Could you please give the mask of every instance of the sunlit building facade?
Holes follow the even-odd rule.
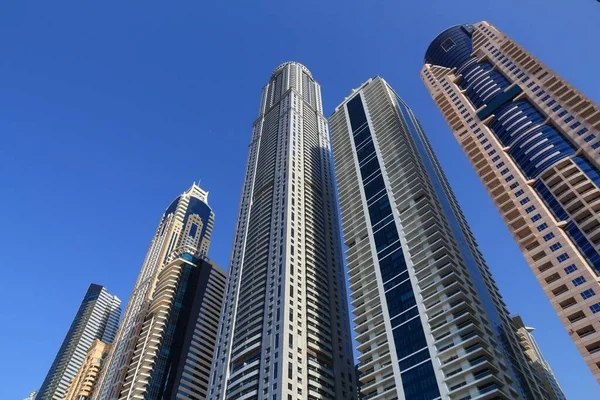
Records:
[[[600,381],[600,157],[600,107],[571,85],[513,40],[488,23],[482,22],[472,25],[460,25],[449,28],[436,37],[427,50],[421,76],[433,98],[490,195],[559,317],[596,379]]]
[[[329,399],[355,399],[354,371],[345,286],[327,122],[322,112],[321,89],[307,68],[297,62],[289,62],[276,67],[262,93],[259,115],[254,123],[229,269],[230,276],[222,318],[209,399],[266,399],[270,400]]]
[[[336,109],[330,120],[347,264],[349,271],[359,365],[359,380],[363,399],[386,399],[423,400],[446,399],[546,399],[545,392],[531,369],[519,344],[501,295],[479,250],[468,225],[420,124],[408,106],[381,77],[375,77],[354,90]]]
[[[81,400],[90,399],[94,389],[99,374],[102,368],[104,361],[108,355],[111,345],[96,338],[88,351],[85,359],[76,376],[70,381],[65,400]]]
[[[195,184],[175,199],[166,210],[162,217],[145,259],[129,300],[125,313],[110,353],[103,368],[93,397],[98,400],[112,400],[118,398],[124,384],[128,367],[132,361],[138,340],[151,303],[159,274],[162,270],[172,259],[172,254],[182,254],[186,252],[198,258],[206,257],[209,249],[211,236],[214,223],[214,214],[208,204],[208,193]]]
[[[116,334],[121,310],[120,301],[116,296],[112,295],[102,285],[91,284],[88,289],[73,321],[48,373],[36,397],[37,400],[59,400],[65,398],[70,382],[77,374],[84,362],[89,349],[93,342],[97,339],[108,343],[112,342]]]
[[[517,334],[520,343],[526,355],[528,361],[540,378],[543,385],[546,391],[548,400],[567,400],[549,364],[544,357],[538,344],[533,334],[534,328],[525,325],[521,317],[517,315],[512,318],[513,324]]]

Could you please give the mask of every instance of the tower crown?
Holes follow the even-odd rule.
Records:
[[[312,78],[313,78],[312,74],[309,69],[302,64],[298,62],[294,61],[289,61],[279,65],[278,67],[273,70],[271,77],[272,78],[280,71],[285,67],[288,65],[293,64],[297,65]]]

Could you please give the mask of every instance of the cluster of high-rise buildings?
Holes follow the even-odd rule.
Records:
[[[306,67],[294,61],[277,66],[262,91],[259,116],[254,120],[228,274],[208,258],[215,213],[208,204],[208,193],[195,184],[173,201],[163,214],[119,326],[120,302],[100,285],[91,285],[36,399],[101,400],[165,399],[258,400],[341,399],[384,400],[566,399],[531,332],[520,316],[511,316],[423,129],[411,109],[385,80],[377,76],[356,87],[335,109],[328,121],[323,112],[320,86]],[[600,108],[507,36],[487,22],[452,27],[439,34],[427,49],[421,78],[485,186],[556,311],[597,381],[600,375]],[[358,359],[355,366],[346,291],[349,286]],[[338,196],[343,234],[342,246],[337,202]],[[344,268],[343,249],[348,269],[348,282]]]

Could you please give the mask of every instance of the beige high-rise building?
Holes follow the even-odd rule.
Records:
[[[521,317],[517,315],[512,320],[517,336],[529,363],[539,376],[547,394],[548,400],[567,400],[549,364],[544,357],[532,333],[534,328],[525,326]]]
[[[600,380],[600,107],[571,85],[514,41],[487,22],[480,22],[473,25],[460,25],[449,28],[436,37],[427,50],[421,76],[433,98],[490,195],[559,317],[596,379]]]
[[[76,375],[70,382],[65,396],[65,400],[74,400],[89,399],[93,391],[104,360],[108,354],[111,345],[96,339],[92,344],[81,367]]]

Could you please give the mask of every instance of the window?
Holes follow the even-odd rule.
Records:
[[[518,184],[520,183],[516,182],[512,184],[511,183],[510,188],[511,190],[514,189],[520,185]]]
[[[591,134],[593,135],[590,135],[585,138],[584,139],[584,140],[586,143],[592,141],[595,137],[595,135]]]
[[[585,300],[591,297],[595,296],[595,291],[594,293],[593,289],[590,289],[586,290],[581,293],[581,297]]]
[[[573,116],[570,116],[563,121],[566,123],[567,123],[571,122],[574,118]],[[566,111],[562,111],[565,112],[566,114]]]
[[[449,38],[442,42],[441,46],[445,52],[447,52],[451,50],[456,44],[452,39],[453,38]]]
[[[550,232],[552,233],[547,234],[543,236],[544,241],[546,241],[546,242],[550,240],[555,237],[554,233]]]
[[[534,215],[532,218],[531,216],[531,221],[534,222],[535,222],[541,219],[541,215],[539,214]]]
[[[586,282],[586,279],[582,276],[581,276],[572,280],[572,282],[574,286],[578,286]]]
[[[505,179],[506,182],[508,182],[514,179],[514,177],[515,176],[511,175],[506,178]]]
[[[508,167],[507,169],[506,167],[505,169],[501,171],[501,175],[504,175],[508,173],[509,171]]]
[[[493,156],[491,155],[496,154],[496,150],[493,150],[489,152],[488,155],[489,156]]]
[[[590,310],[594,313],[598,313],[600,310],[600,303],[597,303],[590,306]]]
[[[561,243],[556,243],[550,246],[550,250],[553,252],[561,248],[562,248],[562,247]]]
[[[515,197],[518,197],[524,194],[524,190],[522,189],[516,192],[515,193]]]
[[[531,200],[527,197],[523,199],[520,202],[521,205],[524,205],[530,201]]]
[[[564,253],[562,254],[557,257],[557,261],[560,262],[564,261],[570,258],[568,254],[566,253]]]
[[[504,166],[505,164],[504,162],[500,162],[500,163],[495,166],[498,168],[498,169]]]
[[[586,128],[584,128],[582,129],[577,132],[579,134],[577,135],[582,135],[588,132],[588,129]]]
[[[535,210],[536,210],[535,206],[533,205],[525,209],[526,213],[528,213],[528,214],[534,211]]]
[[[578,269],[577,268],[574,264],[572,264],[564,268],[564,270],[566,274],[570,274]]]
[[[558,115],[558,117],[562,117],[568,113],[566,112],[568,111],[565,110],[561,111]]]
[[[491,148],[492,146],[493,145],[489,144],[485,146],[484,149],[485,150],[487,150]]]
[[[492,158],[492,162],[495,162],[499,160],[500,158],[500,156],[494,156],[496,157]]]
[[[574,129],[580,126],[581,124],[580,122],[576,122],[569,127],[572,129]]]
[[[542,224],[538,226],[537,227],[538,232],[540,232],[547,228],[549,226],[545,223]]]

